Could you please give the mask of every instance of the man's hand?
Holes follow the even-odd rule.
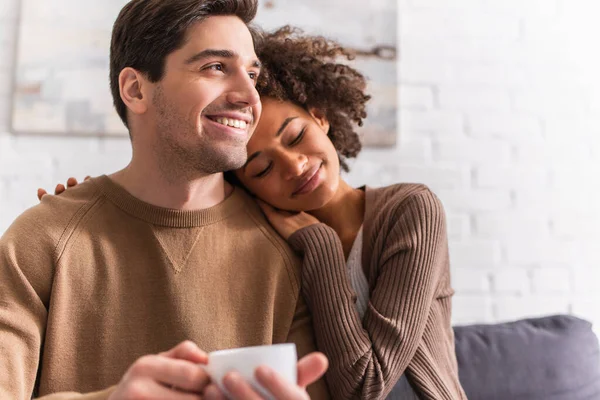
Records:
[[[206,364],[208,360],[207,354],[201,350],[193,343],[189,341],[184,341],[169,351],[155,355],[144,356],[135,361],[125,374],[115,390],[108,399],[111,400],[143,399],[147,400],[162,399],[185,400],[200,400],[202,393],[208,384],[210,379],[200,364]]]
[[[65,188],[70,188],[75,186],[79,184],[79,183],[76,178],[72,177],[70,177],[67,181],[67,187],[66,187],[62,184],[58,184],[55,188],[54,195],[58,195],[65,191],[67,189]],[[45,189],[39,188],[37,191],[37,196],[40,201],[41,201],[42,197],[48,193]],[[83,181],[87,181],[91,177],[87,175]]]
[[[319,379],[324,374],[328,367],[328,359],[321,353],[314,352],[304,357],[297,363],[298,380],[297,384],[289,382],[272,369],[264,366],[258,367],[255,373],[256,380],[278,400],[310,400],[305,388]],[[233,399],[238,400],[260,400],[264,399],[236,372],[231,372],[223,379],[223,384]],[[204,397],[205,400],[223,400],[227,399],[214,383],[205,388]]]

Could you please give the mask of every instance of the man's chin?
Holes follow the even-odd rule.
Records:
[[[242,162],[235,160],[237,161],[231,161],[231,162],[227,164],[227,168],[220,172],[222,172],[233,171],[239,169],[244,166],[245,162],[246,161],[242,161]]]
[[[243,151],[236,151],[232,149],[229,151],[215,151],[212,157],[204,159],[202,163],[206,173],[220,173],[238,169],[244,165],[247,159],[247,154],[244,146]]]

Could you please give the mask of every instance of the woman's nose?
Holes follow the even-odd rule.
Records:
[[[282,154],[284,167],[284,179],[289,180],[294,179],[302,175],[305,171],[307,165],[308,159],[305,155],[298,153],[293,153],[291,152]]]

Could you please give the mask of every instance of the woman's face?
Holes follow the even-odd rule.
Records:
[[[331,200],[339,185],[339,161],[336,150],[328,137],[329,123],[321,112],[315,110],[310,112],[290,102],[283,102],[270,98],[262,98],[263,112],[256,129],[247,146],[248,160],[245,166],[234,172],[243,185],[258,197],[277,208],[285,210],[304,211],[314,210],[321,207]]]

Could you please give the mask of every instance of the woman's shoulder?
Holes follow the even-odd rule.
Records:
[[[436,206],[441,206],[441,203],[433,191],[426,184],[412,183],[399,183],[387,186],[375,188],[365,187],[367,212],[373,215],[381,213],[386,211],[391,212],[395,212],[408,206],[415,201],[423,201],[431,203]]]

